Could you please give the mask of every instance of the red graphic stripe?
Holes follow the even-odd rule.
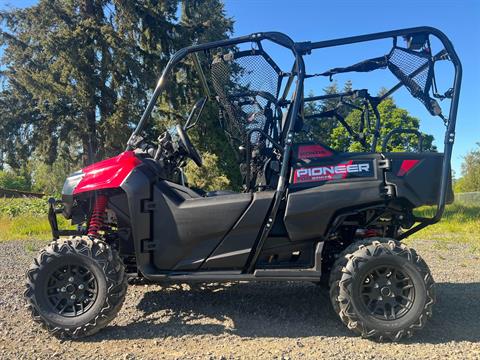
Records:
[[[326,149],[320,145],[303,145],[298,147],[298,158],[301,159],[319,158],[328,157],[332,156],[334,154],[332,152]]]
[[[420,161],[421,160],[403,160],[400,168],[397,174],[397,176],[402,177],[404,176],[416,166]]]

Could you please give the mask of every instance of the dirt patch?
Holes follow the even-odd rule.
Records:
[[[31,321],[23,305],[23,291],[24,273],[38,248],[45,244],[34,242],[9,241],[0,243],[0,359],[89,358],[99,359],[110,358],[122,359],[197,358],[268,358],[296,358],[379,359],[404,358],[426,359],[450,357],[480,359],[480,260],[467,245],[453,244],[437,247],[433,241],[415,241],[412,246],[427,260],[437,284],[437,301],[433,317],[426,327],[412,338],[399,344],[377,343],[359,338],[350,333],[338,319],[331,308],[326,290],[309,283],[243,283],[182,285],[134,285],[129,287],[126,301],[117,318],[97,335],[80,341],[61,341],[50,336]]]

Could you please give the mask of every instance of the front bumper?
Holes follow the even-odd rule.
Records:
[[[49,204],[48,219],[51,228],[53,239],[55,240],[62,236],[78,236],[85,235],[85,231],[79,230],[59,230],[58,225],[57,214],[62,213],[65,211],[62,200],[57,200],[53,198],[48,199]]]

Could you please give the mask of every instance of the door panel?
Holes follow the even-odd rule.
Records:
[[[165,181],[161,181],[153,187],[153,205],[152,220],[154,249],[153,256],[153,262],[159,270],[183,269],[194,270],[198,268],[206,257],[212,252],[226,234],[234,225],[251,202],[252,194],[246,193],[208,197],[201,197],[187,188]]]
[[[235,269],[242,269],[245,265],[254,244],[258,236],[272,203],[275,191],[265,191],[263,192],[254,193],[252,202],[240,219],[226,236],[204,264],[201,268],[206,270]]]

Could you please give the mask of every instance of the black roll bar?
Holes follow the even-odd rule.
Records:
[[[289,104],[287,116],[279,143],[283,146],[283,155],[279,179],[273,204],[265,221],[263,229],[257,240],[247,263],[247,272],[252,272],[254,268],[264,242],[268,235],[286,190],[286,180],[290,170],[290,160],[295,124],[304,102],[303,93],[304,89],[305,67],[303,56],[310,54],[312,50],[383,39],[419,34],[432,35],[438,38],[445,48],[454,66],[455,73],[449,117],[446,122],[445,144],[441,183],[435,215],[431,218],[421,220],[419,224],[397,237],[400,240],[428,225],[439,221],[444,211],[453,145],[455,138],[455,129],[462,74],[462,66],[452,44],[445,34],[437,29],[430,27],[415,27],[410,28],[316,42],[302,42],[296,43],[288,36],[279,32],[262,32],[240,37],[187,47],[176,52],[167,64],[158,82],[151,98],[136,128],[133,132],[127,144],[127,150],[132,149],[138,137],[144,128],[159,96],[165,88],[168,76],[172,69],[184,58],[191,53],[249,42],[254,42],[258,43],[263,40],[268,40],[291,50],[295,60],[292,70],[288,77],[287,83],[279,102],[280,105]],[[291,101],[285,101],[294,80],[297,87]]]
[[[395,38],[410,35],[421,34],[432,35],[438,38],[447,51],[448,55],[454,66],[455,72],[453,88],[449,116],[446,122],[446,128],[444,143],[444,157],[442,167],[442,172],[440,190],[438,195],[437,208],[435,215],[431,218],[425,219],[419,224],[398,236],[398,239],[403,239],[429,225],[438,222],[441,218],[445,209],[447,188],[451,163],[452,150],[455,139],[455,130],[462,75],[462,66],[459,58],[451,42],[445,34],[436,28],[430,27],[416,27],[350,37],[316,42],[303,42],[295,44],[298,50],[301,54],[309,54],[312,50],[337,46],[391,38]]]
[[[135,140],[143,130],[151,114],[159,96],[165,88],[169,74],[174,67],[189,54],[206,50],[235,45],[247,42],[258,42],[262,40],[269,40],[275,43],[291,50],[295,57],[301,58],[301,55],[297,53],[294,42],[291,38],[284,34],[279,32],[265,32],[263,33],[256,33],[249,35],[235,38],[216,41],[204,44],[194,45],[179,50],[171,57],[158,81],[155,89],[149,102],[129,140],[127,143],[127,150],[131,150],[135,142]]]

